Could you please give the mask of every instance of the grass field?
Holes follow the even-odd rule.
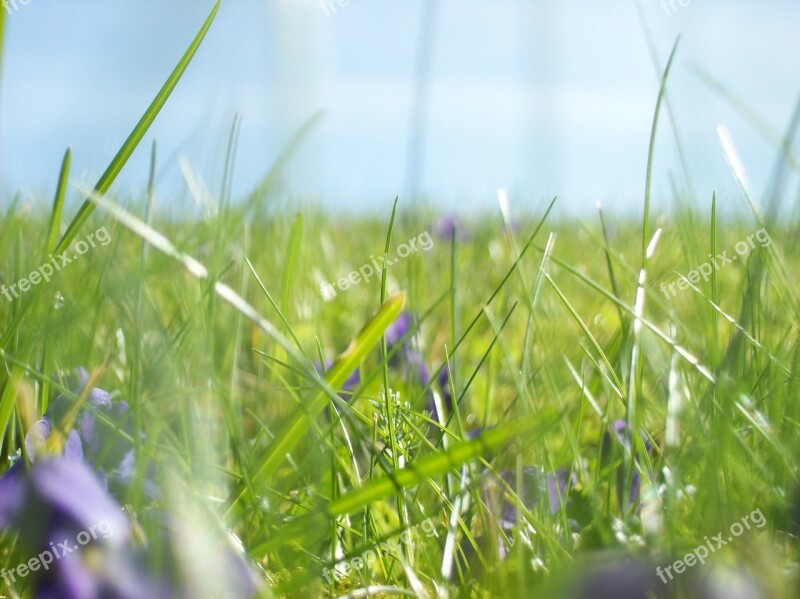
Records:
[[[661,214],[650,211],[648,184],[640,215],[556,219],[551,201],[538,205],[501,194],[497,214],[458,219],[398,203],[384,219],[335,215],[310,205],[297,208],[275,191],[278,166],[248,198],[230,198],[228,174],[203,219],[159,218],[159,190],[152,185],[135,198],[116,198],[110,188],[202,41],[203,29],[138,126],[76,214],[64,207],[71,174],[67,153],[49,212],[44,201],[11,203],[0,221],[2,370],[0,386],[0,595],[11,597],[586,597],[797,597],[800,514],[796,459],[800,449],[797,226],[741,191],[753,210],[718,219],[713,197]],[[783,149],[785,176],[793,161]],[[729,146],[726,155],[744,180]]]

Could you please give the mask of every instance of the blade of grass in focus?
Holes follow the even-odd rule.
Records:
[[[101,195],[107,192],[137,147],[167,101],[183,75],[203,41],[219,9],[221,0],[216,0],[210,13],[193,40],[157,94],[96,184],[93,189],[96,194]],[[87,199],[71,222],[55,249],[56,254],[62,252],[76,236],[81,227],[86,221],[94,210],[94,204],[91,200]]]

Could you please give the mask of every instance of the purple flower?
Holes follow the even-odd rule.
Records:
[[[455,232],[459,240],[464,241],[468,239],[469,235],[462,225],[459,217],[452,213],[443,216],[435,222],[434,229],[437,235],[441,238],[446,240],[450,240]]]
[[[113,481],[130,483],[134,473],[133,443],[118,433],[122,429],[130,438],[132,426],[127,403],[114,401],[108,392],[95,388],[89,391],[87,403],[70,424],[62,456],[53,456],[46,440],[55,432],[54,426],[66,424],[75,402],[70,396],[60,396],[53,401],[47,414],[28,431],[25,442],[32,464],[28,470],[21,460],[0,477],[0,535],[13,534],[18,538],[12,559],[25,564],[36,558],[41,566],[23,576],[18,568],[0,573],[8,587],[30,592],[32,597],[50,599],[210,599],[222,596],[238,599],[252,598],[259,590],[258,580],[243,555],[226,546],[215,550],[213,562],[205,565],[203,584],[188,580],[185,563],[172,559],[176,539],[164,529],[148,539],[147,547],[134,545],[131,526],[119,503],[108,493],[107,488]],[[158,556],[168,564],[155,573],[149,547],[162,547]],[[222,572],[228,575],[225,588],[213,588],[206,583]],[[86,380],[78,370],[74,376],[85,386]],[[149,481],[145,480],[145,492],[152,497]],[[137,520],[146,522],[146,513]]]
[[[564,505],[568,505],[568,496],[572,486],[576,485],[578,481],[574,472],[570,475],[569,471],[564,468],[559,468],[553,473],[548,473],[546,478],[547,480],[547,486],[551,515],[560,511]]]
[[[31,462],[35,461],[38,455],[45,451],[45,444],[51,433],[51,422],[46,418],[35,423],[27,433],[25,439],[25,447]],[[77,431],[73,430],[68,434],[64,449],[63,455],[70,458],[80,460],[84,458],[82,441]]]
[[[441,388],[444,400],[448,407],[452,408],[451,380],[449,373],[448,365],[446,363],[437,376],[437,382]]]
[[[0,528],[17,528],[21,531],[20,539],[25,546],[35,549],[55,530],[77,533],[105,520],[114,532],[113,543],[121,543],[127,541],[129,534],[127,521],[119,505],[108,495],[94,475],[83,462],[66,456],[54,457],[42,457],[28,472],[19,462],[0,479],[0,495],[3,499],[0,509]]]
[[[527,510],[532,511],[544,493],[544,473],[538,467],[524,466],[518,481],[515,469],[503,470],[496,474],[488,470],[484,471],[480,490],[481,500],[491,516],[489,522],[496,524],[474,537],[483,554],[504,561],[510,550],[508,539],[513,536],[518,520],[518,500]],[[466,538],[460,545],[468,561],[472,562],[474,549]]]
[[[451,413],[453,409],[453,399],[451,391],[450,379],[447,365],[445,365],[436,377],[436,382],[440,389],[443,404],[447,414]],[[434,420],[439,421],[440,420],[433,397],[430,397],[428,408],[431,413]]]
[[[166,581],[157,581],[151,578],[146,570],[147,561],[144,552],[124,549],[106,549],[101,553],[94,551],[90,560],[83,559],[79,554],[71,553],[59,558],[59,575],[44,577],[37,586],[35,597],[39,599],[149,599],[155,597],[166,599],[178,598],[171,591]]]
[[[88,383],[90,376],[88,372],[84,367],[80,366],[66,373],[61,373],[57,376],[53,377],[56,382],[60,382],[63,386],[76,392],[78,392],[84,388]]]
[[[108,557],[112,556],[129,570],[135,564],[123,556],[131,538],[130,526],[121,506],[110,497],[92,472],[79,458],[43,456],[26,472],[21,461],[0,478],[0,531],[18,533],[20,563],[26,563],[33,558],[38,559],[40,566],[29,580],[17,580],[13,571],[4,573],[5,582],[21,587],[30,582],[36,598],[85,599],[117,598],[144,599],[154,596],[152,586],[139,574],[121,577],[122,567],[110,568]]]
[[[610,459],[613,454],[618,453],[620,448],[626,453],[631,452],[632,436],[629,428],[625,420],[619,419],[612,423],[612,434],[605,432],[602,439],[601,456],[604,461]],[[628,496],[624,500],[626,483],[625,476],[625,468],[621,465],[616,472],[616,492],[619,505],[626,509],[634,505],[638,510],[639,493],[641,486],[641,477],[636,467],[632,469]],[[652,452],[652,445],[643,432],[641,437],[648,452]]]
[[[24,588],[29,583],[36,599],[189,599],[190,593],[176,569],[168,569],[154,576],[147,570],[151,560],[145,549],[133,547],[131,528],[121,506],[109,496],[93,472],[80,460],[63,456],[59,457],[41,457],[27,472],[20,463],[0,478],[0,530],[18,533],[20,552],[19,563],[26,563],[36,557],[42,566],[28,579],[16,579],[13,573],[4,572],[5,582]],[[226,590],[226,597],[251,598],[257,591],[256,580],[241,556],[230,553],[219,553],[220,564],[232,574],[231,587]],[[168,548],[168,538],[152,540]]]
[[[135,453],[133,443],[130,439],[133,435],[133,422],[127,402],[114,400],[111,394],[101,388],[91,388],[86,400],[68,433],[65,449],[65,456],[83,459],[95,469],[101,481],[116,494],[130,486],[135,470]],[[36,454],[42,450],[54,427],[62,425],[76,402],[71,396],[60,395],[52,402],[42,420],[36,423],[27,433],[25,443],[31,461],[36,461]],[[155,483],[155,465],[148,467],[144,486],[145,494],[152,499],[158,498],[160,493]],[[67,378],[78,387],[73,387],[75,395],[80,395],[88,381],[88,375],[84,369],[78,368]]]
[[[627,422],[623,419],[617,419],[612,424],[612,428],[613,434],[616,439],[627,451],[631,451],[631,439],[632,437]],[[611,437],[606,433],[603,440],[603,447],[604,451],[610,450]],[[650,442],[645,434],[641,432],[641,437],[645,445],[647,452],[651,451],[652,447]]]
[[[389,365],[394,367],[401,366],[405,363],[419,361],[419,342],[417,334],[417,317],[411,312],[407,311],[403,311],[391,325],[386,329],[385,334],[389,359]],[[429,381],[426,378],[425,385]]]
[[[10,527],[12,522],[16,521],[20,517],[22,509],[25,504],[25,499],[27,490],[24,466],[22,462],[18,462],[0,478],[0,530],[4,530]]]
[[[29,578],[18,579],[6,570],[2,575],[9,586],[32,589],[35,598],[74,599],[215,599],[220,596],[241,599],[251,598],[258,593],[260,583],[242,554],[224,546],[213,550],[213,563],[205,564],[205,587],[187,579],[183,562],[171,558],[176,541],[184,541],[192,535],[177,538],[175,526],[165,527],[150,539],[148,545],[162,547],[161,559],[166,559],[166,565],[155,574],[147,568],[153,563],[147,549],[133,545],[131,527],[120,505],[109,496],[96,476],[82,460],[69,457],[41,456],[27,471],[21,461],[0,478],[0,534],[10,532],[18,535],[19,564],[26,563],[35,558],[48,567],[31,571]],[[226,574],[224,589],[207,585],[219,583],[221,574]]]
[[[133,424],[127,403],[123,401],[112,402],[110,395],[101,389],[91,389],[87,402],[94,410],[84,410],[79,418],[78,429],[89,459],[99,465],[106,467],[119,464],[132,449],[132,443],[118,434],[115,429],[123,431],[130,437],[132,433]]]
[[[342,392],[338,394],[342,399],[347,401],[351,399],[355,390],[360,386],[361,383],[360,372],[358,368],[351,373],[342,386]],[[318,361],[314,361],[314,367],[321,376],[333,366],[333,362],[330,360],[326,360],[324,372],[321,363]]]
[[[471,430],[466,433],[466,440],[473,440],[477,438],[485,431],[493,429],[495,427],[489,427],[485,429],[479,426]]]
[[[513,529],[518,520],[517,499],[527,510],[532,510],[541,498],[542,492],[543,473],[538,467],[526,466],[522,468],[521,479],[517,479],[516,470],[511,469],[503,470],[500,474],[502,479],[514,494],[510,494],[503,484],[494,479],[500,490],[499,507],[495,514],[499,516],[498,521],[502,528],[509,530]]]
[[[412,344],[412,338],[409,334],[414,326],[414,319],[413,314],[407,311],[403,311],[397,318],[386,330],[384,334],[386,338],[387,348],[390,354],[390,364],[395,364],[399,359],[399,354],[411,350]],[[394,348],[403,340],[401,348],[397,351],[393,352]]]
[[[511,531],[517,523],[517,499],[529,511],[533,509],[542,497],[547,484],[547,480],[542,469],[535,466],[523,466],[522,475],[518,481],[516,470],[510,469],[499,472],[502,482],[495,476],[487,471],[481,494],[483,501],[494,516],[501,528]],[[555,502],[551,507],[551,511],[557,511],[559,505]],[[566,484],[562,498],[566,498]],[[552,509],[553,505],[557,506],[556,510]]]
[[[429,382],[430,376],[429,370],[424,358],[420,352],[411,350],[405,356],[401,367],[404,380],[416,384],[421,388],[425,388]]]
[[[426,388],[430,380],[430,371],[422,353],[418,348],[419,344],[415,334],[410,334],[416,327],[414,314],[408,311],[403,311],[398,317],[386,330],[385,334],[390,366],[398,369],[405,383],[413,384],[422,389]],[[432,394],[428,393],[429,399],[432,403]]]
[[[353,391],[358,388],[361,383],[360,373],[359,369],[355,369],[349,376],[345,381],[343,385],[342,389],[346,391]]]
[[[522,470],[519,487],[515,469],[504,470],[499,473],[504,481],[521,502],[529,511],[533,509],[546,490],[551,515],[557,513],[566,504],[570,488],[578,482],[574,474],[570,477],[568,470],[562,468],[553,473],[544,474],[541,468],[526,465]],[[484,488],[486,506],[495,506],[495,513],[498,517],[498,521],[503,528],[513,529],[518,519],[517,508],[517,499],[507,491],[503,485],[494,477],[490,476]],[[497,496],[491,497],[491,489],[496,484],[500,489],[501,497],[498,505]]]
[[[523,466],[519,480],[515,469],[507,469],[499,472],[499,477],[486,469],[481,489],[481,498],[498,529],[492,534],[479,534],[481,545],[499,560],[504,560],[510,550],[506,539],[513,537],[517,526],[526,522],[519,512],[519,503],[528,511],[533,511],[542,498],[546,499],[551,515],[559,512],[563,506],[568,505],[570,490],[577,482],[574,472],[570,477],[568,470],[560,469],[553,473],[545,473],[541,468],[533,466]],[[570,527],[577,526],[571,521]]]

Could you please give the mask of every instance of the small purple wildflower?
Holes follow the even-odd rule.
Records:
[[[396,366],[402,359],[403,355],[413,350],[414,336],[409,334],[414,326],[414,316],[411,312],[403,311],[386,329],[384,335],[386,338],[386,348],[389,353],[389,365]],[[397,346],[402,341],[402,345],[396,350]]]
[[[344,400],[349,401],[353,396],[353,392],[360,386],[361,382],[360,372],[358,368],[348,376],[342,386],[342,392],[338,395]],[[324,371],[320,362],[318,361],[314,361],[315,370],[321,375],[328,371],[333,365],[333,361],[326,359]]]
[[[407,381],[416,383],[421,388],[426,387],[430,379],[430,375],[429,370],[424,358],[420,352],[411,350],[406,355],[402,365],[403,377]]]
[[[572,487],[578,483],[577,478],[574,472],[570,475],[569,471],[564,468],[559,468],[553,473],[547,473],[547,486],[551,515],[559,512],[564,505],[568,505],[568,496]]]
[[[604,460],[608,460],[615,451],[614,446],[620,447],[627,453],[631,451],[631,445],[632,436],[626,421],[621,418],[612,423],[611,429],[614,436],[606,431],[603,435],[601,451],[601,455]],[[616,475],[617,498],[620,505],[626,509],[630,507],[638,508],[639,495],[641,487],[641,477],[637,469],[633,468],[631,476],[629,493],[626,502],[623,498],[625,486],[625,471],[621,465]],[[642,432],[641,437],[648,452],[652,452],[652,444]]]
[[[446,363],[444,367],[439,373],[436,378],[436,382],[440,389],[443,405],[447,414],[451,413],[453,409],[453,399],[451,389],[450,378]],[[439,421],[438,410],[436,409],[436,405],[432,397],[430,397],[428,408],[432,415],[433,419]]]
[[[20,461],[0,478],[0,530],[17,532],[20,554],[24,561],[37,556],[41,562],[45,551],[53,561],[28,581],[18,581],[20,585],[31,583],[36,598],[87,599],[115,598],[146,599],[153,596],[153,587],[140,575],[128,577],[127,582],[107,567],[107,556],[117,555],[127,547],[131,538],[130,526],[121,506],[110,497],[92,472],[82,460],[64,456],[41,456],[28,472]],[[126,558],[126,567],[133,567]]]
[[[518,522],[517,497],[525,509],[532,510],[546,491],[551,515],[555,514],[567,503],[570,490],[577,482],[575,475],[569,476],[569,471],[563,468],[545,475],[541,468],[530,466],[523,466],[519,487],[516,472],[512,469],[503,470],[499,473],[502,479],[516,497],[508,492],[503,484],[492,475],[487,474],[482,493],[484,502],[495,515],[500,526],[507,530],[513,529]]]
[[[101,388],[92,388],[89,392],[85,404],[78,415],[72,429],[67,434],[65,455],[69,457],[82,458],[94,467],[102,482],[115,493],[120,493],[132,483],[135,467],[135,450],[130,438],[133,434],[133,422],[127,402],[114,400],[111,394]],[[37,452],[41,451],[54,426],[60,425],[76,402],[71,396],[60,395],[51,404],[43,419],[35,424],[26,435],[26,448],[31,460],[35,461]],[[79,395],[89,380],[85,369],[79,368],[68,379],[80,387],[74,387],[74,394]],[[154,481],[155,469],[151,466],[144,484],[145,494],[153,500],[160,495]]]
[[[449,240],[452,238],[454,233],[456,233],[458,240],[463,241],[469,239],[469,235],[463,226],[459,217],[452,213],[441,216],[435,223],[434,228],[437,235],[442,239]]]

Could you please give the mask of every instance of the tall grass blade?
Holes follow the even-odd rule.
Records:
[[[214,19],[219,8],[221,0],[216,1],[210,13],[188,48],[132,131],[92,190],[99,195],[105,194],[109,189],[137,147],[165,104],[189,65],[202,42]],[[94,210],[94,204],[91,200],[87,199],[71,222],[56,248],[54,252],[59,253],[65,250]]]

